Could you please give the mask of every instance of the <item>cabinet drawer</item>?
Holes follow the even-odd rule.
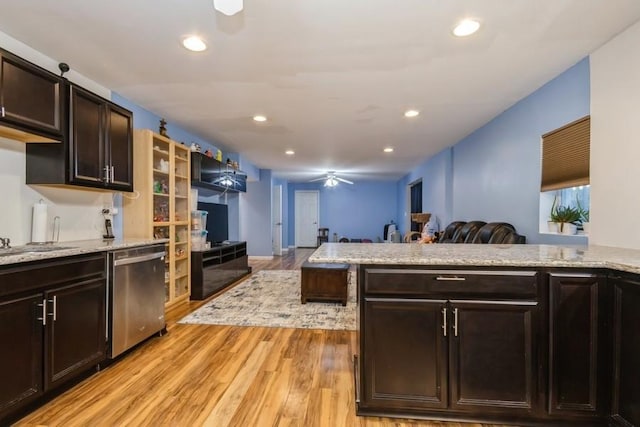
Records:
[[[364,272],[365,288],[365,294],[386,294],[416,296],[470,297],[476,297],[484,295],[490,295],[494,298],[536,298],[538,290],[537,271],[493,271],[459,270],[385,269],[366,268]]]
[[[49,259],[32,263],[19,264],[0,272],[0,296],[22,292],[35,289],[45,289],[49,287],[62,285],[73,281],[77,281],[94,277],[104,277],[106,270],[105,257],[104,253],[97,253],[89,255],[76,256],[54,259]]]

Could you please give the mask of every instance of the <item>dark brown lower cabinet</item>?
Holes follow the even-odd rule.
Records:
[[[449,378],[451,397],[450,407],[454,409],[481,412],[499,408],[502,413],[528,413],[533,409],[536,392],[535,382],[536,364],[534,346],[537,302],[495,301],[451,301],[450,306],[452,322],[450,338],[450,355]]]
[[[45,293],[49,314],[48,325],[46,329],[45,388],[50,389],[63,382],[79,371],[95,365],[105,359],[105,327],[106,285],[104,280],[98,279],[51,290]]]
[[[0,425],[5,425],[5,421],[26,405],[61,384],[89,370],[106,358],[106,257],[101,253],[0,267]]]
[[[43,368],[42,364],[43,344],[43,330],[41,322],[38,318],[42,316],[42,294],[36,293],[4,300],[0,300],[0,342],[2,346],[0,353],[0,407],[0,425],[2,416],[14,408],[23,406],[41,395],[43,391]]]
[[[379,408],[423,409],[428,408],[444,408],[448,405],[447,374],[447,338],[442,327],[446,300],[412,300],[385,298],[366,298],[364,310],[367,326],[364,332],[364,345],[367,350],[365,357],[362,378],[364,391],[360,407]]]
[[[549,414],[558,415],[596,417],[604,416],[609,411],[610,369],[610,360],[609,356],[611,347],[608,301],[605,275],[586,272],[571,272],[549,274],[550,301],[549,350],[550,354],[549,381]]]
[[[619,425],[630,426],[640,426],[640,278],[636,276],[632,278],[624,277],[613,277],[612,282],[614,293],[613,326],[614,335],[613,370],[613,389],[612,412],[614,419]]]

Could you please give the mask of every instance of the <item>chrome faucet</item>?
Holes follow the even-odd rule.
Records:
[[[0,248],[4,249],[8,249],[11,248],[10,243],[10,238],[0,238],[0,244],[1,244]]]

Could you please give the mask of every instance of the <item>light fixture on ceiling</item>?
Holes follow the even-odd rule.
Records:
[[[417,110],[414,110],[413,109],[405,111],[404,116],[410,118],[416,117],[421,113]]]
[[[286,155],[290,155],[290,156],[295,154],[294,150],[286,150],[285,153]]]
[[[231,16],[243,10],[243,0],[213,0],[213,4],[215,9],[220,12],[228,16]]]
[[[207,47],[204,41],[200,37],[196,36],[189,36],[184,38],[182,42],[183,46],[190,51],[199,52],[206,50]]]
[[[253,120],[257,122],[265,122],[267,120],[266,116],[262,115],[255,115],[254,117],[253,115]]]
[[[386,147],[382,150],[386,153],[392,153],[394,150],[394,148],[392,147]]]
[[[453,30],[453,34],[458,37],[462,37],[469,36],[479,30],[480,24],[478,21],[471,19],[464,19],[455,26]]]

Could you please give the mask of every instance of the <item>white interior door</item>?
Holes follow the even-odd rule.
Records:
[[[272,194],[272,210],[273,232],[272,236],[273,248],[273,254],[277,256],[282,256],[282,236],[283,232],[282,225],[282,185],[275,185]]]
[[[319,218],[319,191],[295,191],[295,237],[296,247],[317,247],[317,238]]]

